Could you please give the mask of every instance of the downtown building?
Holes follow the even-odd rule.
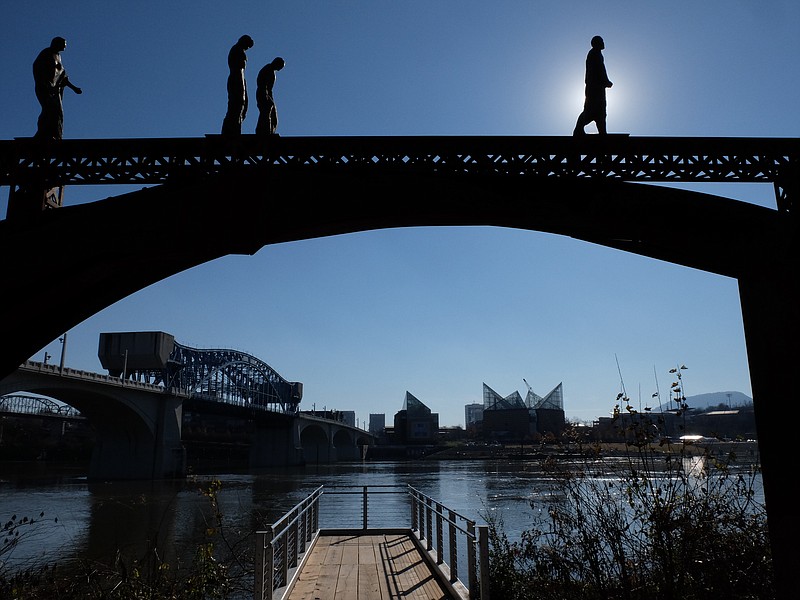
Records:
[[[468,430],[470,426],[469,418],[476,419],[478,414],[482,412],[482,419],[474,423],[483,438],[501,441],[516,441],[550,439],[558,439],[564,431],[566,421],[563,405],[563,383],[559,384],[543,397],[535,393],[529,388],[524,401],[518,391],[504,397],[484,383],[482,411],[474,405],[468,405],[465,409]]]
[[[396,443],[405,444],[434,444],[438,443],[439,427],[439,416],[412,394],[406,390],[403,408],[394,415],[394,426],[393,430]]]

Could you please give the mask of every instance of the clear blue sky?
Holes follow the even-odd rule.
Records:
[[[415,135],[569,135],[581,109],[584,62],[592,35],[604,36],[606,68],[614,86],[608,93],[608,130],[642,136],[729,136],[796,137],[800,134],[800,4],[794,0],[633,2],[557,1],[235,1],[23,2],[2,0],[0,140],[33,135],[39,108],[33,93],[31,62],[55,35],[68,39],[62,61],[84,95],[65,94],[65,138],[190,137],[219,132],[226,105],[227,50],[243,33],[254,37],[247,72],[252,107],[243,129],[251,134],[258,118],[253,95],[257,70],[279,54],[287,60],[275,87],[282,136]],[[480,401],[484,382],[501,394],[526,393],[524,377],[541,396],[563,381],[566,417],[586,421],[609,413],[621,386],[617,360],[628,395],[645,403],[657,387],[665,396],[671,380],[667,370],[683,363],[686,394],[751,390],[736,281],[548,234],[490,228],[422,228],[365,233],[265,247],[254,256],[230,256],[181,273],[128,297],[68,331],[67,366],[101,372],[96,348],[101,331],[163,330],[194,348],[231,347],[257,355],[287,379],[305,383],[304,407],[354,410],[361,423],[372,413],[385,413],[389,423],[408,390],[440,415],[442,425],[464,424],[464,404]],[[771,186],[716,186],[695,188],[775,207]],[[114,195],[114,188],[68,188],[67,205]],[[56,340],[32,357],[41,360],[46,350],[58,360],[62,345]],[[681,223],[679,214],[664,216],[665,228]],[[0,213],[5,214],[8,189],[0,189]]]

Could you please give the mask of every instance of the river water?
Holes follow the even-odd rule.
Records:
[[[119,550],[131,557],[141,557],[148,547],[158,546],[166,559],[190,557],[214,523],[209,499],[198,491],[214,479],[222,484],[217,498],[227,536],[240,539],[273,522],[320,485],[333,489],[343,486],[411,486],[481,525],[487,516],[500,517],[511,540],[532,524],[534,516],[530,501],[546,499],[553,492],[552,483],[538,461],[512,461],[501,459],[401,462],[368,462],[191,476],[186,481],[128,482],[89,482],[81,470],[55,469],[39,464],[0,464],[0,519],[4,523],[12,518],[33,517],[37,522],[19,529],[25,537],[10,554],[0,556],[10,566],[60,562],[71,559],[106,559]],[[402,503],[392,502],[389,496],[370,501],[370,514],[378,513],[382,526],[410,526],[410,516]],[[323,495],[321,527],[356,526],[360,524],[337,522],[344,516],[325,512],[326,495]]]

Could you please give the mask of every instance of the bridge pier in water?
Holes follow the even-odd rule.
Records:
[[[294,418],[287,422],[281,419],[280,421],[256,422],[250,450],[250,468],[262,468],[280,466],[295,466],[303,464],[303,451],[300,441],[299,431]]]
[[[181,441],[181,417],[183,397],[166,396],[154,402],[149,402],[148,411],[153,427],[148,427],[142,419],[120,419],[118,415],[92,415],[91,419],[98,438],[90,461],[89,478],[94,480],[125,479],[168,479],[186,476],[186,453]]]

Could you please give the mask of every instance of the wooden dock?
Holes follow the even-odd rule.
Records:
[[[345,527],[320,528],[320,500],[323,495],[323,486],[318,487],[277,521],[255,533],[254,566],[254,600],[393,600],[408,599],[431,600],[490,600],[488,525],[480,525],[410,486],[337,486],[324,493],[327,499],[326,519],[349,524]],[[373,497],[373,515],[381,516],[379,508],[389,506],[391,520],[401,524],[403,517],[395,518],[393,514],[406,512],[410,526],[370,527],[369,495]],[[376,494],[392,494],[410,499],[409,505],[374,500]],[[353,515],[353,498],[359,498],[360,509]],[[361,527],[349,525],[355,515]],[[459,539],[463,553],[459,555]]]
[[[294,582],[283,596],[283,600],[389,600],[402,599],[437,600],[459,600],[465,597],[443,582],[440,574],[429,562],[413,537],[414,533],[383,532],[371,530],[363,533],[320,534],[294,577]]]

